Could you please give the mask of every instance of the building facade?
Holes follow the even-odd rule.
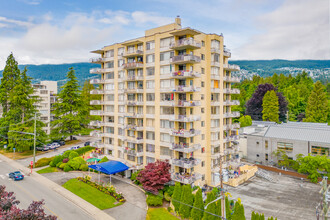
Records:
[[[296,159],[297,154],[302,154],[306,157],[308,154],[315,155],[323,155],[330,156],[330,128],[327,124],[317,123],[293,122],[287,122],[289,123],[277,124],[270,124],[267,126],[260,127],[254,132],[250,132],[246,134],[247,142],[247,159],[252,162],[267,164],[277,163],[277,158],[273,153],[278,150],[282,150],[292,159]]]
[[[57,88],[57,82],[55,81],[42,81],[38,84],[34,84],[32,85],[35,90],[35,91],[34,95],[39,97],[40,102],[37,104],[37,108],[40,114],[40,120],[44,123],[47,125],[42,129],[48,134],[50,134],[50,123],[53,119],[54,115],[52,113],[52,105],[56,102]]]
[[[145,36],[136,39],[114,44],[92,52],[102,56],[92,59],[91,62],[100,63],[102,68],[91,69],[90,73],[102,75],[100,79],[93,79],[90,83],[100,85],[100,89],[91,91],[91,94],[98,94],[102,96],[101,100],[90,101],[92,105],[102,105],[102,110],[91,111],[90,115],[98,115],[102,116],[102,120],[91,124],[101,126],[101,132],[92,132],[91,135],[102,137],[102,142],[98,144],[109,157],[126,162],[133,169],[141,169],[147,164],[156,160],[168,160],[171,165],[172,179],[187,184],[207,184],[213,186],[219,185],[220,157],[224,168],[231,163],[239,162],[237,147],[233,141],[238,140],[237,131],[239,124],[232,124],[232,117],[239,117],[239,112],[231,112],[231,105],[238,105],[239,101],[231,99],[231,94],[238,94],[240,90],[231,88],[232,83],[240,82],[238,78],[231,75],[231,71],[239,71],[239,66],[227,64],[231,54],[225,47],[223,35],[208,34],[189,28],[181,28],[181,18],[176,18],[174,23],[145,31]]]

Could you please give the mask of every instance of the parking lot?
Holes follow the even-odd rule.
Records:
[[[303,180],[283,175],[279,175],[275,173],[269,172],[275,180],[275,182],[271,182],[259,177],[254,177],[245,183],[235,188],[231,187],[227,187],[227,191],[231,194],[234,199],[240,198],[244,206],[247,219],[250,219],[252,210],[254,211],[265,214],[266,219],[271,216],[277,217],[278,220],[309,220],[316,219],[316,210],[315,208],[320,201],[321,197],[319,193],[320,189],[320,185],[311,183],[306,180]]]

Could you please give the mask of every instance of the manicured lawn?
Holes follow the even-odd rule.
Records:
[[[111,196],[106,194],[91,186],[83,182],[76,179],[71,179],[64,184],[63,183],[63,187],[67,189],[78,196],[102,210],[110,208],[121,205],[123,203],[113,204],[117,202],[116,199]]]
[[[59,172],[58,168],[54,167],[48,167],[37,171],[37,173],[41,174],[46,173]]]
[[[177,218],[171,214],[164,208],[149,208],[147,214],[147,220],[176,220],[179,218]]]

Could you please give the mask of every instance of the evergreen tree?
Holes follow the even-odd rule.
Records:
[[[193,207],[195,207],[196,208],[192,208],[191,213],[191,218],[194,220],[201,220],[203,218],[204,204],[202,196],[202,192],[201,189],[198,189],[195,196]]]
[[[231,220],[232,214],[231,216],[231,212],[232,212],[230,208],[230,205],[229,200],[227,195],[225,198],[225,203],[226,217],[227,220]]]
[[[251,220],[256,220],[256,215],[254,211],[252,211],[251,216]]]
[[[216,204],[216,213],[218,216],[222,216],[222,209],[221,200],[219,200]],[[222,219],[219,217],[217,217],[217,219]]]
[[[263,98],[263,102],[262,107],[263,107],[262,114],[263,114],[262,117],[264,121],[268,121],[279,122],[279,105],[278,98],[275,92],[276,91],[271,90],[269,91],[267,91]]]
[[[252,121],[251,116],[247,115],[244,115],[246,116],[241,116],[243,117],[239,118],[240,126],[241,127],[251,126],[252,125]]]
[[[190,217],[191,207],[192,206],[194,201],[193,202],[194,197],[192,194],[192,190],[190,185],[188,184],[186,185],[184,185],[183,188],[181,198],[181,202],[179,210],[180,215],[184,218],[188,218]]]
[[[59,101],[54,104],[54,111],[56,119],[52,122],[52,136],[56,138],[66,137],[70,136],[70,140],[72,140],[72,136],[79,133],[86,127],[88,123],[88,119],[85,118],[87,109],[84,105],[84,103],[82,100],[77,79],[75,75],[75,71],[71,67],[67,75],[68,82],[62,87],[63,88],[58,95]]]
[[[234,208],[234,212],[232,216],[232,220],[241,220],[240,217],[240,206],[239,202],[236,202]]]
[[[314,87],[308,99],[308,102],[306,110],[306,118],[303,120],[306,122],[320,122],[318,123],[324,122],[322,123],[327,122],[328,113],[329,107],[328,109],[328,104],[327,95],[325,91],[325,87],[322,85],[320,81],[317,81],[314,85]]]
[[[265,218],[264,214],[260,214],[259,220],[265,220]]]
[[[180,183],[178,182],[176,182],[175,185],[172,197],[172,203],[174,207],[176,212],[179,212],[181,198],[182,192],[182,187]]]
[[[205,202],[206,206],[208,203],[209,205],[207,207],[204,213],[204,216],[203,220],[213,220],[217,219],[217,217],[211,214],[208,213],[211,213],[216,214],[217,212],[216,208],[217,210],[216,204],[215,202],[210,204],[209,203],[215,200],[216,198],[213,192],[209,192],[207,195],[207,197]]]

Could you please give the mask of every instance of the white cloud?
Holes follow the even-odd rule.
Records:
[[[43,1],[41,0],[20,0],[24,3],[30,5],[38,5]]]
[[[0,22],[7,24],[6,26],[10,26],[10,24],[16,25],[18,26],[29,27],[33,24],[31,22],[27,21],[23,21],[12,19],[11,19],[4,17],[0,16]]]
[[[248,43],[239,48],[233,50],[234,52],[235,59],[330,59],[330,36],[329,13],[329,1],[323,0],[318,1],[302,0],[286,0],[279,8],[269,13],[259,16],[256,21],[260,30],[263,32],[250,38]]]

